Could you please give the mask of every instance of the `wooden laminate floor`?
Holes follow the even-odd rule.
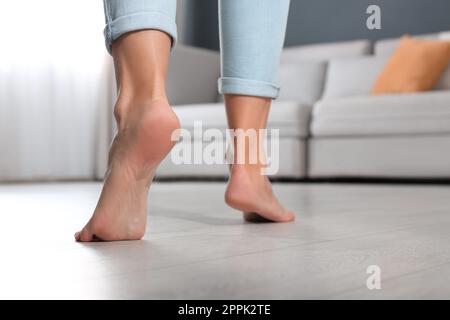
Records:
[[[97,183],[13,184],[0,185],[0,298],[151,299],[378,299],[450,298],[450,190],[448,186],[341,184],[275,184],[275,190],[285,205],[297,212],[297,221],[289,224],[244,224],[239,214],[222,203],[225,184],[221,183],[155,183],[150,194],[149,225],[145,240],[132,242],[82,244],[74,242],[72,234],[83,225],[95,206],[101,185]],[[381,290],[368,290],[366,268],[375,264],[381,269]]]

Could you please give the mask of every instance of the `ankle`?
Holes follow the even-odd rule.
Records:
[[[255,179],[259,179],[264,177],[262,173],[263,171],[264,166],[260,164],[234,164],[233,166],[232,164],[230,175],[231,173],[231,177],[242,177],[244,176],[253,180]]]
[[[168,105],[168,98],[164,95],[153,95],[151,96],[138,97],[128,98],[123,98],[119,97],[116,103],[114,110],[114,115],[118,129],[120,130],[126,127],[130,114],[137,111],[138,112],[157,104],[164,105]]]

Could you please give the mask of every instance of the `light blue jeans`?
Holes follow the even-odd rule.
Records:
[[[221,61],[221,76],[217,83],[220,94],[235,94],[276,98],[280,89],[274,82],[284,39],[290,0],[219,0],[219,14]],[[175,21],[176,7],[176,0],[104,0],[106,26],[104,31],[107,49],[111,54],[111,46],[114,40],[127,32],[145,29],[156,29],[167,33],[172,39],[172,48],[177,43],[177,29]]]

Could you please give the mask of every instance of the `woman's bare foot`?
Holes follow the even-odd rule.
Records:
[[[109,159],[109,164],[102,192],[99,201],[92,217],[83,229],[75,234],[75,240],[80,241],[88,241],[103,240],[107,241],[122,240],[137,240],[143,237],[146,229],[147,207],[147,201],[148,191],[156,169],[159,164],[175,144],[171,140],[171,133],[180,126],[178,119],[165,99],[160,100],[146,101],[123,107],[116,107],[116,111],[121,109],[125,110],[118,119],[119,131],[112,144]]]
[[[265,175],[261,175],[259,166],[234,165],[231,169],[231,175],[225,195],[225,200],[227,204],[233,208],[244,212],[244,220],[252,222],[289,222],[295,220],[295,215],[281,205],[273,193],[269,179]]]

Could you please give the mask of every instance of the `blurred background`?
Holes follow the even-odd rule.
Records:
[[[383,38],[397,37],[405,33],[418,34],[435,32],[450,29],[450,21],[448,13],[450,9],[450,1],[446,0],[342,0],[337,1],[329,0],[291,0],[289,17],[285,45],[289,46],[305,44],[361,39],[377,40]],[[185,20],[183,36],[186,42],[191,45],[214,49],[219,49],[217,17],[217,1],[199,0],[183,1],[185,15],[190,18]],[[363,14],[369,5],[379,5],[382,10],[382,29],[375,32],[364,28],[367,16]]]
[[[115,92],[111,58],[105,50],[102,31],[104,26],[102,2],[89,0],[70,1],[66,0],[14,1],[0,0],[0,181],[71,180],[101,179],[105,170],[106,155],[113,132],[112,110]],[[373,41],[378,39],[396,37],[405,33],[425,34],[450,30],[450,0],[427,0],[344,0],[337,1],[321,0],[292,0],[286,40],[286,46],[293,46],[360,39]],[[177,18],[181,45],[218,50],[217,1],[205,0],[184,0],[179,2]],[[374,31],[364,27],[367,16],[364,11],[370,3],[382,6],[382,29]]]
[[[95,208],[101,189],[109,146],[114,133],[113,109],[116,91],[112,61],[104,46],[102,0],[0,0],[0,281],[0,298],[113,299],[400,299],[450,299],[450,285],[442,279],[450,278],[450,64],[450,0],[292,0],[285,44],[276,80],[281,87],[279,98],[273,102],[267,127],[279,130],[280,164],[273,188],[280,201],[297,215],[297,221],[289,224],[243,224],[242,217],[223,202],[229,168],[225,165],[174,165],[168,156],[157,172],[157,178],[173,182],[152,184],[148,212],[149,227],[143,241],[119,243],[107,242],[84,245],[74,243],[73,234],[87,222]],[[179,45],[171,52],[167,86],[169,99],[184,128],[193,132],[196,121],[201,120],[203,127],[224,130],[227,126],[222,97],[217,92],[220,64],[216,0],[180,0],[178,8]],[[414,85],[433,76],[433,82],[408,92],[391,90],[374,95],[373,88],[385,74],[394,74],[393,86],[409,81]],[[368,5],[379,5],[381,30],[369,30],[366,24]],[[369,290],[370,267],[382,268],[382,290]],[[205,147],[205,137],[193,137],[188,143]],[[397,63],[387,68],[394,57]]]

